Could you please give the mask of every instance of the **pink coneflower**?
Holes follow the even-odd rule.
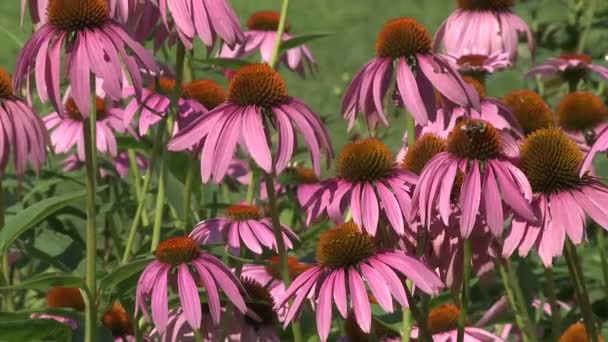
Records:
[[[498,130],[486,121],[474,119],[464,119],[449,134],[447,141],[447,151],[439,153],[425,165],[413,195],[412,214],[418,214],[422,223],[428,227],[432,221],[437,209],[445,225],[449,224],[449,218],[453,211],[450,200],[453,195],[453,186],[460,173],[463,179],[462,185],[456,189],[459,193],[457,204],[461,211],[460,222],[460,230],[462,238],[467,238],[472,232],[478,213],[485,220],[495,236],[501,236],[505,215],[501,202],[512,209],[514,213],[530,221],[537,220],[529,204],[531,193],[530,185],[522,172],[509,161],[505,152],[505,144]]]
[[[554,114],[552,110],[538,93],[530,90],[517,90],[509,93],[502,98],[503,103],[509,108],[516,119],[521,129],[521,133],[526,136],[539,129],[548,128],[555,126]]]
[[[387,22],[378,36],[376,43],[376,57],[366,64],[354,78],[346,91],[342,105],[342,116],[349,121],[349,131],[354,126],[358,113],[363,111],[369,128],[373,129],[379,120],[388,127],[389,123],[384,110],[384,98],[390,86],[394,66],[396,62],[396,88],[403,104],[419,124],[424,124],[430,119],[434,119],[436,108],[436,92],[438,92],[444,107],[456,105],[479,108],[479,98],[472,88],[465,83],[451,64],[442,57],[431,53],[432,38],[427,29],[413,18],[397,18]]]
[[[286,168],[296,148],[296,129],[302,134],[310,153],[315,174],[320,175],[320,164],[321,153],[323,149],[329,162],[333,154],[329,136],[323,124],[310,108],[300,100],[289,96],[286,84],[279,74],[266,64],[252,64],[241,68],[231,80],[228,91],[228,100],[205,115],[198,118],[174,136],[167,147],[174,151],[184,150],[201,144],[201,177],[206,184],[213,175],[214,182],[219,183],[226,173],[228,167],[234,156],[237,144],[246,149],[256,163],[267,173],[280,173]],[[272,157],[269,134],[272,127],[278,130],[277,158]]]
[[[92,76],[103,80],[103,88],[107,96],[115,100],[120,100],[125,86],[123,72],[128,73],[138,98],[141,94],[141,74],[140,67],[153,72],[158,68],[153,56],[129,36],[120,25],[110,17],[109,3],[105,0],[50,0],[47,11],[49,19],[32,36],[22,50],[16,63],[14,84],[17,89],[27,88],[28,95],[31,95],[30,82],[35,83],[40,100],[44,102],[49,100],[58,113],[64,113],[65,109],[61,99],[61,76],[65,74],[71,87],[71,95],[79,112],[88,118],[91,104],[91,90],[90,81]],[[61,71],[62,61],[62,52],[66,56],[65,65],[68,69]]]
[[[395,161],[392,153],[386,145],[375,137],[353,142],[346,145],[340,154],[336,163],[336,169],[337,177],[321,182],[318,190],[313,194],[305,205],[308,214],[307,225],[324,213],[328,214],[331,219],[337,222],[343,222],[346,211],[350,208],[354,222],[365,229],[370,235],[375,236],[377,231],[381,214],[387,218],[393,230],[400,235],[404,235],[406,222],[410,214],[411,199],[410,194],[412,187],[417,181],[417,176],[406,170],[401,169]]]
[[[168,312],[168,322],[165,331],[160,333],[156,327],[143,336],[144,341],[169,342],[174,342],[178,341],[183,342],[196,342],[194,331],[188,323],[184,310],[180,307]],[[210,313],[205,306],[202,306],[201,322],[200,326],[197,330],[203,342],[215,342],[219,340],[219,335],[221,327],[216,326],[212,321]],[[224,314],[226,310],[225,308],[221,308],[221,312]]]
[[[110,308],[102,315],[101,322],[106,328],[112,332],[112,336],[115,338],[115,342],[124,342],[135,341],[133,322],[131,318],[122,305],[118,302],[114,302]]]
[[[247,205],[233,205],[225,209],[226,217],[215,218],[203,221],[196,225],[189,237],[201,244],[215,244],[227,242],[232,254],[239,255],[240,251],[242,245],[255,254],[262,254],[264,248],[271,249],[277,251],[277,242],[273,230],[272,221],[268,218],[264,217],[262,212],[258,207]],[[282,234],[285,245],[288,250],[294,247],[292,241],[299,241],[297,235],[286,226],[282,225]]]
[[[261,11],[253,14],[247,21],[247,27],[248,31],[245,32],[245,41],[242,45],[238,44],[231,48],[227,45],[223,45],[217,57],[228,58],[241,58],[249,56],[259,49],[263,63],[270,63],[277,36],[277,31],[280,19],[280,13],[273,11]],[[296,72],[303,76],[307,67],[311,72],[318,67],[315,60],[309,49],[303,45],[287,50],[281,58],[282,62],[292,71]],[[287,23],[282,37],[282,41],[288,41],[293,38],[289,33],[290,29]]]
[[[239,19],[227,0],[158,0],[162,19],[166,27],[170,29],[169,20],[169,12],[171,15],[172,21],[181,40],[186,48],[191,49],[194,37],[198,37],[206,47],[213,47],[218,37],[222,39],[227,45],[233,47],[235,44],[244,42],[245,38],[240,26]]]
[[[157,82],[152,83],[149,87],[142,90],[142,99],[134,99],[126,106],[124,115],[126,121],[130,122],[137,112],[140,112],[139,125],[139,134],[143,136],[147,133],[150,127],[160,122],[169,111],[171,103],[171,98],[174,94],[176,85],[175,79],[168,77],[160,77]],[[177,130],[186,126],[195,119],[208,111],[213,109],[225,101],[226,95],[224,88],[214,81],[201,79],[197,80],[181,85],[177,91],[179,96],[178,105]]]
[[[587,78],[590,72],[594,73],[605,79],[608,79],[608,68],[594,63],[592,57],[588,55],[576,53],[565,53],[558,57],[549,58],[545,63],[534,67],[527,72],[526,77],[540,76],[541,78],[556,77],[560,77],[566,81],[571,82],[575,85],[581,80]]]
[[[442,45],[447,54],[460,55],[468,51],[483,51],[489,55],[506,52],[513,63],[517,59],[519,38],[520,34],[526,34],[529,48],[533,54],[535,48],[533,33],[525,22],[511,10],[515,0],[458,0],[459,8],[446,19],[439,28],[435,38],[434,49],[438,50]]]
[[[18,177],[22,177],[25,172],[28,162],[36,171],[40,170],[46,160],[46,146],[48,143],[48,137],[44,124],[40,118],[30,106],[22,99],[14,95],[10,76],[4,69],[0,67],[0,147],[0,175],[3,175],[11,158],[15,166],[15,172]]]
[[[113,164],[115,169],[117,173],[121,178],[125,178],[129,171],[130,167],[130,163],[129,156],[128,152],[120,152],[116,157]],[[145,171],[149,167],[149,163],[145,156],[139,153],[135,153],[136,164],[140,171]]]
[[[496,51],[490,54],[486,53],[483,51],[478,51],[474,48],[471,50],[466,49],[459,54],[450,54],[442,55],[462,74],[477,77],[483,79],[488,75],[511,67],[512,63],[507,52]]]
[[[231,325],[229,341],[276,342],[280,342],[280,338],[277,334],[276,324],[278,320],[277,315],[273,308],[275,302],[268,289],[258,282],[249,278],[241,277],[241,281],[249,299],[248,304],[249,313],[256,318],[238,313],[234,314],[233,324]]]
[[[458,320],[460,313],[460,308],[452,304],[444,304],[431,310],[428,316],[427,323],[429,331],[432,336],[433,341],[450,342],[456,342],[458,331]],[[465,326],[464,331],[464,341],[471,342],[502,342],[503,339],[481,328],[470,326]],[[418,329],[416,326],[412,332],[412,338],[418,338]]]
[[[86,128],[84,121],[85,116],[81,114],[73,98],[69,98],[65,105],[66,115],[61,115],[56,112],[48,115],[44,117],[44,122],[47,128],[50,132],[50,137],[53,148],[56,153],[65,153],[75,146],[77,147],[77,155],[80,160],[85,160],[84,141],[84,131]],[[115,132],[122,133],[128,132],[135,136],[135,134],[125,122],[122,116],[122,109],[111,107],[102,98],[97,98],[97,119],[96,123],[97,141],[97,149],[99,152],[106,153],[113,157],[117,155],[118,150],[115,136]]]
[[[249,278],[254,280],[266,287],[275,302],[282,298],[285,292],[286,288],[281,276],[280,263],[280,256],[274,256],[268,259],[269,265],[246,264],[243,266],[241,276],[245,278]],[[288,268],[290,279],[295,279],[311,267],[312,265],[301,262],[295,257],[288,256]],[[280,322],[284,321],[288,312],[288,307],[286,305],[276,310]]]
[[[194,329],[198,329],[201,324],[201,303],[198,290],[198,284],[202,284],[206,290],[209,308],[214,325],[218,325],[220,321],[221,306],[218,287],[222,289],[225,294],[238,310],[244,313],[248,310],[241,294],[241,288],[238,280],[230,270],[218,259],[200,250],[196,242],[188,237],[176,237],[161,242],[155,252],[156,259],[146,267],[139,279],[136,294],[136,314],[141,309],[149,321],[146,299],[151,297],[152,317],[155,326],[162,335],[168,323],[168,284],[177,284],[177,292],[188,323]]]
[[[586,156],[581,167],[580,174],[581,176],[588,171],[587,170],[591,169],[594,158],[597,153],[602,152],[608,150],[608,127],[607,127],[598,134],[597,138]]]
[[[47,294],[47,305],[48,309],[63,309],[67,308],[82,312],[85,308],[84,300],[80,291],[78,288],[60,287],[51,287]],[[74,330],[78,329],[79,324],[76,319],[65,315],[41,313],[33,313],[29,318],[38,319],[52,319],[69,327]]]
[[[389,313],[394,311],[393,298],[403,307],[409,306],[404,281],[408,277],[419,290],[428,294],[436,295],[443,285],[433,271],[415,258],[400,251],[380,249],[372,238],[351,221],[337,226],[323,233],[319,238],[316,256],[317,264],[295,279],[282,298],[276,303],[275,308],[280,308],[293,296],[294,301],[284,322],[284,326],[288,325],[301,310],[305,300],[311,295],[315,303],[317,330],[322,341],[326,341],[330,331],[332,319],[332,307],[334,302],[343,318],[347,317],[349,308],[353,310],[357,322],[362,331],[367,333],[371,332],[372,318],[370,301],[365,282],[382,309]]]
[[[608,109],[604,103],[603,99],[591,92],[577,91],[566,95],[560,102],[557,107],[556,112],[557,121],[559,125],[568,135],[572,139],[577,143],[582,150],[588,151],[596,139],[598,133],[608,127]]]
[[[511,231],[504,243],[503,256],[511,256],[517,248],[520,255],[526,256],[533,247],[538,248],[538,253],[545,266],[550,267],[554,258],[562,255],[566,236],[575,244],[581,244],[586,238],[585,228],[587,215],[604,228],[608,230],[608,188],[598,178],[585,174],[579,177],[579,169],[584,156],[574,141],[558,128],[539,130],[527,137],[522,146],[519,165],[530,182],[534,194],[532,205],[541,214],[538,223],[526,222],[516,217],[513,221]]]

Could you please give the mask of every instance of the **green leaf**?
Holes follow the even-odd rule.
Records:
[[[59,286],[66,287],[77,287],[82,289],[86,289],[83,279],[75,276],[57,272],[50,272],[41,274],[21,283],[9,286],[0,287],[0,291],[9,291],[22,289],[35,290],[48,290],[49,287]]]
[[[22,233],[38,224],[61,209],[79,200],[82,200],[86,195],[86,190],[78,193],[55,197],[43,200],[26,208],[15,215],[7,219],[5,227],[0,232],[0,251],[5,251],[16,238]],[[98,187],[98,191],[103,191],[107,186]]]
[[[213,66],[228,69],[239,69],[244,66],[252,64],[251,62],[243,60],[238,59],[222,58],[211,58],[207,59],[194,59],[194,61],[200,64],[207,66]]]
[[[72,340],[72,331],[68,326],[52,319],[35,319],[25,318],[23,319],[4,319],[0,320],[0,341],[65,341],[67,342]]]
[[[312,41],[327,37],[332,35],[334,33],[314,33],[310,34],[296,36],[288,40],[281,43],[281,50],[283,51],[291,49],[305,44]]]
[[[111,289],[115,287],[123,281],[140,272],[153,260],[153,257],[148,257],[148,258],[136,260],[129,263],[121,266],[117,268],[103,278],[100,283],[100,289]]]

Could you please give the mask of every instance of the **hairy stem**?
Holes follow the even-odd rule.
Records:
[[[195,172],[195,169],[197,165],[196,158],[194,155],[190,155],[189,158],[188,168],[185,181],[184,188],[184,197],[183,201],[184,205],[183,221],[184,229],[186,229],[189,227],[190,215],[192,210],[191,206],[194,176]]]
[[[128,152],[130,167],[133,176],[133,180],[135,188],[136,198],[139,203],[145,200],[146,192],[142,190],[142,187],[140,182],[141,178],[139,167],[137,163],[137,156],[135,150],[129,148]],[[147,226],[149,223],[148,217],[144,206],[141,216],[142,225]]]
[[[461,304],[459,317],[458,322],[457,342],[464,342],[464,330],[466,325],[466,321],[468,308],[468,303],[470,296],[470,290],[471,262],[472,251],[471,250],[471,243],[469,239],[465,239],[463,243],[463,268],[462,281]]]
[[[552,340],[558,341],[560,336],[561,330],[561,316],[560,307],[557,300],[557,294],[553,272],[552,268],[544,267],[547,296],[548,297],[551,309],[552,333]]]

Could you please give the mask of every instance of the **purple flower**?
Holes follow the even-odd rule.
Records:
[[[130,168],[130,163],[129,156],[128,152],[123,151],[118,154],[114,160],[114,167],[116,171],[121,178],[125,178],[127,175]],[[149,167],[149,163],[145,156],[137,152],[135,156],[137,166],[140,171],[144,171]]]
[[[511,231],[504,243],[503,256],[508,257],[518,250],[521,256],[526,256],[532,248],[537,248],[540,257],[546,267],[551,267],[553,257],[560,257],[567,237],[574,244],[581,244],[586,238],[585,228],[588,215],[604,229],[608,229],[608,187],[599,179],[585,173],[579,177],[579,169],[584,157],[577,145],[559,128],[538,130],[527,137],[522,146],[519,164],[524,173],[530,181],[534,194],[532,205],[539,214],[539,222],[526,222],[516,217],[512,222]]]
[[[578,81],[586,77],[589,72],[593,72],[605,79],[608,79],[608,68],[594,63],[592,57],[584,54],[572,53],[567,53],[557,57],[552,57],[545,61],[545,63],[534,67],[526,73],[526,77],[531,77],[540,76],[541,78],[554,77],[561,77],[566,80],[578,83]]]
[[[515,1],[495,0],[482,1],[474,0],[458,0],[459,8],[448,17],[439,28],[435,37],[434,48],[437,52],[442,45],[447,54],[459,56],[470,51],[483,52],[484,55],[492,55],[496,53],[507,53],[511,61],[515,62],[518,56],[519,35],[526,34],[529,48],[533,54],[535,47],[533,33],[525,22],[510,9]]]
[[[594,143],[597,133],[603,131],[608,125],[608,109],[604,103],[603,99],[591,92],[585,91],[576,91],[568,94],[561,99],[555,111],[555,115],[557,118],[557,122],[562,129],[567,133],[569,137],[575,141],[583,151],[589,151],[590,147]]]
[[[264,248],[271,249],[277,251],[277,242],[275,237],[271,220],[264,217],[261,210],[255,206],[243,205],[233,205],[225,209],[225,212],[228,217],[222,218],[215,218],[203,221],[196,225],[189,237],[201,244],[215,244],[227,242],[230,252],[235,255],[240,255],[241,243],[249,250],[256,254],[262,254]],[[293,245],[292,240],[299,241],[298,237],[291,229],[286,226],[282,225],[282,235],[286,249],[292,249]]]
[[[21,178],[25,172],[28,162],[36,171],[40,170],[46,161],[46,150],[49,140],[44,124],[32,107],[27,104],[24,100],[14,95],[10,76],[4,69],[0,67],[0,176],[4,176],[9,160],[13,160],[16,175]]]
[[[343,222],[346,211],[351,209],[353,221],[364,229],[372,236],[376,235],[381,213],[387,218],[393,230],[400,235],[405,234],[405,227],[410,215],[411,198],[410,193],[413,186],[417,181],[417,176],[410,172],[402,169],[395,163],[393,155],[389,148],[376,138],[367,139],[350,143],[345,146],[338,159],[336,165],[337,177],[321,182],[317,191],[312,195],[304,206],[308,214],[307,225],[326,212],[331,219],[337,222]]]
[[[220,323],[221,306],[218,288],[221,288],[228,298],[239,311],[246,312],[247,308],[241,293],[241,288],[238,280],[230,270],[218,259],[200,250],[195,241],[188,237],[176,237],[164,241],[160,243],[155,253],[157,259],[149,264],[145,269],[139,279],[136,292],[136,317],[138,311],[142,310],[146,319],[150,320],[146,304],[147,298],[151,298],[152,319],[156,328],[162,335],[165,331],[169,320],[168,295],[168,284],[177,284],[177,291],[182,309],[191,328],[200,329],[202,315],[200,298],[197,284],[203,284],[206,291],[211,318],[215,325]]]
[[[474,49],[470,50],[465,50],[459,54],[447,54],[442,56],[451,63],[461,74],[470,75],[480,75],[484,77],[489,74],[491,74],[504,69],[510,68],[512,64],[507,53],[498,51],[491,54],[486,53]]]
[[[294,298],[284,323],[286,327],[302,309],[305,300],[311,295],[315,305],[317,331],[322,341],[326,341],[330,332],[332,319],[332,308],[334,303],[343,318],[346,318],[350,307],[353,311],[357,322],[362,331],[368,334],[371,330],[372,320],[370,300],[365,283],[382,309],[387,312],[394,312],[393,298],[403,307],[409,307],[407,290],[404,284],[408,277],[419,290],[428,294],[436,295],[443,286],[442,283],[432,270],[415,258],[400,251],[380,249],[372,238],[360,229],[355,223],[350,222],[335,227],[323,233],[319,239],[316,256],[317,264],[296,278],[287,290],[285,294],[275,305],[275,309],[280,308],[293,297]]]
[[[599,133],[597,138],[592,146],[590,150],[584,159],[580,169],[580,174],[581,176],[589,170],[591,169],[594,158],[597,153],[602,152],[608,150],[608,126]]]
[[[165,25],[169,30],[169,12],[171,15],[172,21],[183,44],[191,50],[194,37],[196,36],[208,47],[213,47],[215,42],[218,37],[231,47],[238,43],[243,43],[245,39],[239,23],[239,19],[227,0],[158,0],[161,16]]]
[[[128,85],[124,82],[123,72],[127,73],[133,84],[137,98],[141,97],[141,75],[140,67],[153,72],[157,70],[157,66],[152,55],[130,37],[118,23],[110,17],[110,9],[107,0],[52,0],[48,7],[48,21],[37,30],[23,48],[16,63],[14,85],[20,91],[25,85],[29,97],[31,93],[30,83],[35,83],[41,101],[50,102],[58,113],[66,113],[61,98],[61,75],[67,75],[71,89],[71,95],[77,108],[86,118],[89,114],[91,103],[91,76],[103,79],[103,89],[111,99],[120,100],[124,89]],[[66,57],[65,64],[62,63],[62,54]],[[67,70],[61,70],[62,65],[66,66]]]
[[[66,112],[63,116],[56,112],[48,115],[44,117],[44,122],[47,128],[50,132],[50,137],[53,148],[56,153],[67,153],[72,147],[76,146],[79,160],[85,161],[84,140],[84,131],[86,128],[83,116],[74,101],[71,97],[66,103],[65,108]],[[124,121],[122,114],[122,109],[111,107],[101,98],[97,98],[97,119],[96,123],[97,137],[97,150],[102,153],[106,153],[114,157],[118,154],[117,143],[113,132],[123,133],[128,132],[133,135],[136,135]]]
[[[459,122],[448,136],[446,151],[438,153],[425,165],[413,194],[412,205],[412,215],[417,214],[424,225],[429,228],[437,209],[444,224],[448,225],[453,209],[451,204],[453,197],[458,197],[457,204],[461,212],[460,221],[460,233],[463,238],[467,238],[471,233],[475,225],[477,215],[481,215],[495,236],[502,236],[505,214],[501,203],[505,203],[516,214],[526,220],[536,222],[536,218],[530,206],[531,194],[530,184],[523,173],[507,159],[504,141],[497,129],[486,121],[474,119],[466,119]],[[461,185],[458,176],[462,181]]]
[[[237,144],[246,149],[256,163],[267,173],[280,173],[287,167],[296,147],[296,129],[302,134],[310,153],[315,174],[320,175],[320,166],[321,150],[326,153],[328,164],[333,154],[329,136],[323,124],[308,106],[298,99],[288,96],[286,84],[279,74],[266,64],[253,64],[241,68],[232,79],[228,91],[228,100],[206,114],[196,119],[189,125],[177,133],[169,143],[168,148],[174,151],[184,150],[201,144],[201,172],[202,180],[205,184],[213,176],[214,182],[219,183],[225,175],[230,164],[234,157]],[[277,156],[273,159],[271,151],[270,131],[271,127],[276,127],[278,134]]]
[[[242,44],[238,44],[233,47],[224,44],[218,54],[218,57],[225,58],[241,58],[249,56],[259,49],[263,63],[270,63],[277,37],[277,31],[280,18],[280,13],[273,11],[261,11],[255,13],[248,19],[247,26],[248,31],[244,32],[246,41]],[[281,61],[291,70],[303,76],[307,67],[312,73],[317,67],[316,61],[310,51],[304,44],[296,47],[289,49],[283,54]],[[287,24],[281,40],[286,42],[293,38],[289,33],[289,25]]]
[[[425,27],[413,18],[398,18],[386,22],[376,41],[376,57],[366,64],[354,78],[346,91],[342,105],[342,116],[349,121],[349,131],[354,126],[358,113],[363,111],[369,128],[373,129],[379,120],[388,127],[389,123],[384,110],[384,98],[390,86],[394,67],[396,72],[396,88],[403,104],[419,124],[425,124],[429,119],[433,120],[436,112],[436,91],[439,95],[441,104],[447,109],[455,105],[479,109],[479,98],[472,87],[465,83],[452,65],[444,58],[431,52],[432,37]]]

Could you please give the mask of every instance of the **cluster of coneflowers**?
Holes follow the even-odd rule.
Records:
[[[375,56],[354,77],[345,92],[341,112],[351,131],[363,117],[370,133],[347,144],[335,157],[325,122],[304,101],[290,94],[279,67],[303,75],[318,69],[312,53],[304,44],[280,49],[294,37],[286,20],[287,0],[280,12],[260,11],[247,19],[245,32],[227,0],[21,0],[23,9],[27,6],[35,29],[19,56],[12,77],[0,68],[0,164],[3,174],[12,159],[17,177],[24,176],[28,162],[35,171],[44,167],[48,151],[66,155],[64,170],[87,169],[86,287],[82,289],[55,287],[48,291],[48,307],[86,311],[85,340],[96,340],[98,321],[110,329],[116,340],[279,341],[282,337],[302,341],[301,314],[312,311],[320,340],[364,341],[369,340],[472,341],[539,340],[543,337],[531,315],[525,298],[510,256],[527,257],[533,249],[549,276],[554,260],[565,254],[582,320],[569,327],[560,325],[560,310],[567,310],[552,296],[546,313],[554,321],[552,336],[564,341],[597,341],[599,328],[593,314],[576,246],[586,244],[588,219],[608,230],[608,188],[592,168],[595,155],[608,149],[608,108],[587,84],[594,74],[608,80],[608,69],[582,53],[569,52],[532,68],[525,77],[539,81],[555,78],[567,85],[567,92],[553,109],[537,91],[519,90],[494,99],[485,93],[493,74],[515,66],[522,35],[534,55],[534,37],[526,23],[511,10],[515,0],[457,0],[458,8],[438,29],[435,37],[416,19],[404,16],[386,21],[375,42]],[[121,264],[133,259],[135,236],[150,244],[154,259],[142,270],[134,295],[134,310],[125,307],[124,293],[98,318],[97,241],[96,208],[97,175],[126,177],[129,170],[147,173],[142,182],[136,178],[138,202]],[[179,233],[163,224],[170,150],[200,164],[201,188],[210,182],[248,188],[247,197]],[[508,302],[517,319],[496,329],[490,324],[504,308],[497,305],[475,325],[470,319],[471,280],[494,272],[502,274]],[[206,48],[195,52],[220,59],[242,59],[259,52],[262,63],[249,63],[235,70],[213,67],[226,76],[227,88],[208,78],[193,78],[189,62],[199,42]],[[405,115],[408,128],[399,154],[381,140],[378,123],[389,126],[388,108],[395,106]],[[151,169],[159,169],[155,217],[151,231],[137,232],[147,219],[145,194],[150,190]],[[153,147],[148,157],[120,147],[116,135],[152,141]],[[297,251],[311,226],[324,229],[316,235],[314,259],[299,260]],[[290,227],[282,223],[281,204],[292,201],[299,207]],[[402,330],[381,321],[379,313],[403,312]],[[75,329],[79,321],[59,314],[37,313],[34,319],[54,319]],[[293,163],[299,144],[309,153],[310,169]],[[40,118],[31,105],[38,100],[51,105],[54,112]],[[156,56],[171,47],[176,52],[175,65],[162,64]],[[192,189],[186,189],[184,225],[190,224]],[[114,170],[98,166],[98,154],[114,159]],[[335,177],[322,174],[323,157],[335,167]],[[294,180],[288,185],[278,181],[284,175]],[[334,307],[343,320],[334,319]],[[441,302],[430,300],[443,293]]]

